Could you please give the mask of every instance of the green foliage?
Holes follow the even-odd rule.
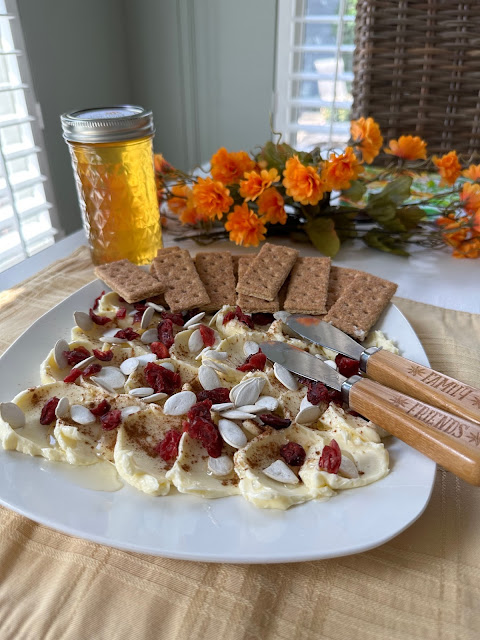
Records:
[[[308,221],[305,225],[305,230],[310,240],[315,247],[317,249],[326,256],[333,257],[336,255],[340,247],[340,239],[335,229],[335,225],[333,219],[325,217],[318,217]]]
[[[288,159],[296,155],[303,164],[310,164],[314,161],[311,153],[297,151],[286,143],[275,144],[274,142],[268,141],[262,148],[260,152],[256,157],[257,163],[259,160],[263,160],[268,163],[268,168],[276,168],[279,172],[281,174]]]
[[[378,228],[373,228],[364,235],[363,234],[362,239],[368,246],[381,251],[403,256],[408,256],[409,254],[403,247],[405,240],[401,238],[387,234],[386,232]]]
[[[361,200],[366,192],[367,188],[363,182],[359,180],[354,180],[351,184],[350,188],[342,191],[342,197],[348,200],[353,202],[357,202]]]

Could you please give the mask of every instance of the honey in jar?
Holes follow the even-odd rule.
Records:
[[[122,105],[109,108],[88,109],[64,114],[61,118],[64,137],[68,144],[73,165],[80,209],[94,264],[101,264],[126,258],[137,264],[146,264],[152,260],[161,246],[160,216],[155,181],[152,144],[154,133],[152,113],[138,106]]]

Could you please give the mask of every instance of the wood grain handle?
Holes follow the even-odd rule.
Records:
[[[469,420],[480,423],[480,390],[463,383],[443,374],[382,349],[370,356],[367,361],[366,370],[368,377],[384,385]]]
[[[366,378],[362,378],[351,386],[349,397],[349,403],[351,408],[432,459],[459,477],[476,486],[480,486],[480,425],[470,422],[395,391]]]

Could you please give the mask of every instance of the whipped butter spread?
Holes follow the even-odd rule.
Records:
[[[0,441],[5,449],[81,467],[102,462],[114,466],[122,481],[151,496],[164,496],[174,487],[179,491],[211,499],[239,494],[259,508],[285,509],[310,500],[326,500],[342,490],[362,487],[383,478],[389,471],[389,456],[382,440],[388,433],[333,401],[314,405],[307,398],[308,389],[294,376],[279,375],[267,360],[262,370],[239,370],[265,340],[280,340],[333,362],[337,353],[295,337],[281,319],[250,327],[236,317],[224,321],[235,309],[225,306],[213,316],[200,313],[190,321],[185,315],[186,327],[173,323],[173,344],[167,349],[158,350],[157,326],[167,318],[158,307],[148,313],[149,322],[141,321],[143,309],[123,302],[114,291],[100,297],[94,316],[109,319],[104,325],[88,321],[88,314],[79,314],[66,346],[71,354],[81,352],[79,363],[69,364],[58,345],[50,351],[40,366],[41,385],[19,393],[12,401],[21,411],[4,402],[0,419]],[[221,449],[211,456],[200,439],[188,428],[189,414],[206,392],[223,387],[225,397],[207,409],[208,418],[222,438]],[[174,388],[159,392],[151,386],[152,378],[145,374],[154,365],[170,371]],[[381,331],[373,331],[364,344],[398,352],[395,346]],[[336,452],[340,467],[334,472],[322,465],[328,447]],[[281,453],[288,445],[304,452],[298,461]],[[271,426],[260,417],[266,414],[275,417]],[[173,441],[168,456],[160,444]]]

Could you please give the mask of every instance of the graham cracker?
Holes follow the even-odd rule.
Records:
[[[127,259],[122,260],[98,266],[95,269],[95,274],[108,286],[129,303],[134,303],[147,298],[158,295],[165,291],[165,286],[150,274],[138,266],[132,263]]]
[[[278,296],[272,301],[263,300],[252,296],[240,293],[238,294],[236,303],[244,312],[253,313],[274,313],[280,309],[280,305]],[[244,275],[255,259],[255,255],[247,255],[245,256],[238,256],[238,278],[240,279]]]
[[[224,305],[234,306],[236,301],[235,286],[236,283],[234,274],[232,257],[229,252],[201,252],[196,254],[195,259],[195,264],[197,272],[210,298],[210,303],[202,307],[206,311],[218,310]]]
[[[292,313],[305,313],[313,315],[322,315],[326,313],[326,305],[330,268],[331,262],[330,258],[318,257],[299,257],[295,263],[290,274],[286,297],[283,308]]]
[[[165,288],[165,301],[173,312],[177,312],[199,307],[203,308],[210,303],[210,299],[197,271],[188,251],[183,249],[170,250],[170,248],[158,252],[157,257],[152,261],[151,272]]]
[[[284,246],[278,246],[266,242],[247,270],[243,275],[239,275],[239,279],[236,292],[259,298],[263,300],[273,301],[276,297],[281,287],[287,278],[298,256],[298,251]]]
[[[352,282],[356,275],[363,272],[354,269],[338,267],[332,265],[330,269],[326,307],[327,311],[332,307],[334,303],[338,300],[345,290]]]
[[[364,272],[359,272],[350,284],[324,317],[323,319],[346,333],[359,340],[364,340],[370,329],[374,325],[396,291],[396,284]]]

